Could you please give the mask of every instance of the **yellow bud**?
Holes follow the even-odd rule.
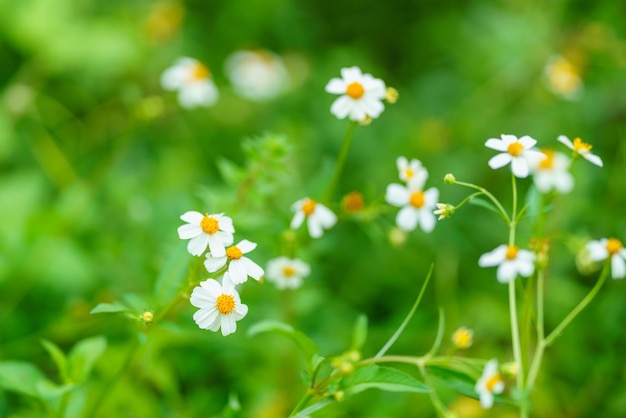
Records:
[[[392,87],[388,87],[386,90],[385,95],[385,99],[388,103],[393,104],[397,102],[399,95],[398,91],[396,89]]]
[[[153,322],[154,318],[154,314],[153,313],[149,311],[145,311],[141,316],[140,314],[140,320],[142,320],[145,324],[149,324]]]

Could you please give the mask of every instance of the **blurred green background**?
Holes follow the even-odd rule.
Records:
[[[546,308],[547,330],[552,329],[592,286],[596,276],[578,273],[574,256],[587,239],[613,236],[626,241],[626,37],[626,3],[619,1],[354,1],[188,1],[0,0],[0,360],[32,361],[54,380],[54,365],[39,341],[44,338],[67,350],[82,338],[104,334],[109,344],[82,393],[88,405],[121,366],[138,324],[120,316],[88,314],[97,303],[121,300],[126,293],[142,295],[148,310],[155,280],[170,258],[182,249],[176,231],[185,210],[228,213],[237,227],[236,241],[246,238],[259,244],[252,258],[262,265],[282,252],[292,201],[322,194],[347,125],[328,113],[333,99],[323,88],[343,67],[357,65],[397,89],[401,98],[370,126],[357,129],[339,189],[340,194],[360,190],[367,204],[382,203],[386,184],[397,181],[395,158],[400,155],[420,159],[430,172],[429,186],[439,187],[442,201],[457,203],[467,191],[442,183],[445,172],[486,187],[509,202],[509,170],[491,171],[486,163],[494,153],[483,146],[486,139],[505,133],[534,136],[541,146],[559,147],[556,136],[582,137],[605,162],[603,170],[581,161],[574,166],[576,186],[572,194],[556,197],[547,230],[560,239],[553,242]],[[285,294],[269,284],[247,283],[240,292],[251,311],[230,338],[198,329],[191,319],[194,308],[184,303],[150,331],[148,341],[106,398],[97,416],[130,417],[193,417],[218,415],[232,394],[238,396],[244,417],[285,417],[304,392],[297,346],[277,335],[246,337],[246,328],[263,319],[285,320],[315,339],[324,355],[339,354],[348,346],[352,324],[360,312],[369,316],[370,334],[363,355],[374,355],[406,315],[432,262],[436,270],[425,301],[392,352],[419,356],[429,349],[436,331],[438,305],[446,309],[446,339],[460,324],[474,329],[475,343],[466,355],[511,361],[507,289],[495,281],[495,271],[478,269],[477,258],[506,239],[506,225],[479,207],[467,206],[427,235],[417,229],[400,248],[388,244],[395,211],[374,219],[346,216],[318,242],[301,241],[296,253],[311,264],[313,272],[303,288]],[[547,353],[533,401],[535,417],[623,417],[626,406],[623,281],[609,281],[601,293]],[[283,56],[291,80],[289,90],[272,101],[254,104],[235,95],[222,69],[227,56],[240,48],[265,48]],[[195,57],[210,66],[221,98],[214,107],[186,111],[158,85],[161,72],[181,56]],[[367,392],[316,414],[321,417],[435,417],[427,395]],[[553,56],[565,56],[582,85],[579,97],[572,101],[552,89],[545,67]],[[35,400],[0,391],[0,417],[39,417],[42,413]],[[441,397],[464,417],[504,416],[515,411],[502,405],[482,414],[477,404],[441,386]],[[282,138],[277,148],[253,149],[268,132]],[[247,171],[256,173],[243,198],[237,182]],[[528,242],[533,232],[522,223],[519,241]],[[522,194],[529,188],[529,180],[519,182]],[[259,169],[270,174],[257,180]]]

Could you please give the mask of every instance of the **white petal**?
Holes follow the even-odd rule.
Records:
[[[600,261],[604,260],[609,257],[608,250],[606,249],[607,239],[603,239],[599,241],[591,241],[585,246],[589,253],[589,258],[593,261]]]
[[[362,72],[360,68],[356,66],[351,67],[343,68],[341,70],[341,74],[344,81],[348,84],[351,82],[360,80],[362,76]]]
[[[515,279],[517,275],[517,271],[515,267],[515,263],[509,261],[505,261],[497,268],[497,277],[498,281],[502,283],[506,283],[511,281]]]
[[[216,219],[218,220],[219,229],[224,232],[233,234],[235,231],[233,224],[232,218],[222,215],[216,215]]]
[[[218,99],[219,95],[218,91],[213,82],[209,81],[201,82],[183,85],[179,90],[178,99],[182,107],[191,108],[198,106],[203,106],[207,107],[216,103]]]
[[[434,228],[436,220],[433,214],[428,210],[421,210],[419,214],[419,223],[423,231],[427,233],[431,232]]]
[[[351,112],[354,105],[354,101],[347,96],[344,95],[339,97],[332,103],[330,111],[334,115],[339,119],[343,119],[348,116]]]
[[[403,230],[408,232],[413,230],[416,228],[418,220],[418,212],[412,207],[407,206],[401,209],[398,213],[396,217],[396,222],[399,228]]]
[[[500,245],[493,250],[489,252],[482,255],[479,259],[478,263],[480,267],[492,267],[498,265],[504,261],[507,250],[507,245]]]
[[[328,83],[325,88],[325,91],[329,93],[336,94],[345,94],[347,89],[347,85],[346,84],[342,79],[338,78],[332,78]]]
[[[563,135],[559,135],[557,138],[558,142],[562,143],[570,149],[574,150],[574,146],[571,140],[567,137]]]
[[[325,206],[321,204],[317,204],[314,212],[311,216],[315,216],[317,223],[318,221],[323,228],[328,229],[335,225],[337,218],[335,214],[329,209]]]
[[[233,244],[234,238],[232,233],[221,231],[217,231],[214,235],[215,237],[221,241],[224,246],[229,246]]]
[[[568,172],[563,172],[555,175],[554,182],[555,187],[558,192],[564,194],[570,192],[573,188],[574,184],[574,180],[572,175]]]
[[[197,285],[194,289],[190,298],[190,302],[194,307],[202,308],[214,305],[216,300],[215,296],[208,290],[203,288]]]
[[[180,216],[180,219],[188,223],[195,224],[199,225],[202,220],[205,216],[201,213],[196,211],[189,211],[184,213],[184,214]]]
[[[177,230],[180,239],[189,239],[197,236],[203,233],[203,232],[200,226],[196,224],[187,224],[180,226]]]
[[[194,313],[193,318],[197,325],[202,329],[209,329],[214,326],[219,317],[219,311],[213,305],[213,307],[201,309]]]
[[[235,332],[236,330],[236,323],[235,319],[230,316],[232,315],[222,315],[221,318],[221,332],[223,336],[226,336],[231,334]]]
[[[237,244],[237,248],[244,254],[248,253],[254,250],[257,246],[257,244],[247,240],[242,240]]]
[[[506,153],[502,153],[494,156],[489,160],[488,165],[493,169],[497,169],[502,167],[506,165],[510,162],[512,158],[510,154]]]
[[[370,97],[366,94],[361,101],[362,107],[367,115],[373,118],[377,118],[383,111],[384,107],[383,103],[376,98]]]
[[[238,303],[235,307],[235,309],[231,314],[235,320],[239,320],[246,316],[248,312],[248,306],[244,304]]]
[[[424,193],[425,206],[427,206],[431,208],[435,207],[439,199],[439,192],[437,188],[433,187],[429,189]]]
[[[188,73],[188,68],[185,66],[176,65],[167,69],[162,73],[160,81],[161,81],[161,86],[166,90],[176,90],[182,87],[185,83]]]
[[[323,234],[323,230],[321,225],[314,216],[309,216],[307,220],[307,225],[309,233],[312,238],[320,238]]]
[[[190,240],[187,246],[188,251],[191,255],[200,256],[206,249],[209,241],[209,237],[207,234],[203,233],[195,237]]]
[[[408,166],[409,168],[409,163],[406,157],[402,156],[401,156],[396,159],[396,165],[399,172],[403,172]]]
[[[385,198],[386,202],[392,205],[400,207],[408,204],[409,200],[409,192],[407,188],[401,185],[393,183],[387,186]]]
[[[502,152],[506,152],[508,147],[502,140],[494,138],[490,138],[485,142],[485,146],[488,148],[496,150]]]
[[[529,174],[530,170],[529,169],[529,165],[526,159],[521,157],[512,158],[511,167],[512,165],[512,171],[515,176],[519,178],[526,178]]]
[[[582,154],[585,159],[597,166],[602,167],[603,167],[603,163],[601,159],[601,158],[596,155],[589,153],[584,153],[586,154]]]
[[[301,226],[305,218],[305,214],[300,210],[298,210],[295,214],[290,225],[291,229],[296,229]]]
[[[480,392],[480,402],[481,406],[485,409],[489,409],[492,407],[493,403],[493,398],[494,400],[492,393],[487,390],[484,390]]]
[[[364,120],[367,115],[367,113],[364,108],[363,106],[363,102],[361,100],[357,101],[356,101],[352,99],[348,99],[352,101],[351,109],[349,115],[350,120],[355,121],[360,121]]]
[[[243,256],[239,261],[244,265],[248,275],[254,279],[258,280],[264,275],[264,270],[257,264],[248,258]]]
[[[626,264],[623,258],[621,258],[618,254],[613,255],[611,260],[612,278],[615,279],[622,279],[626,274]]]
[[[229,265],[228,272],[229,272],[232,283],[236,285],[244,283],[247,279],[247,272],[245,266],[245,264],[241,262],[241,259],[237,260],[232,260]]]
[[[227,261],[227,257],[226,256],[220,257],[214,257],[207,254],[207,257],[204,263],[205,266],[208,272],[215,272],[223,268]]]
[[[516,268],[520,275],[524,277],[528,277],[532,275],[534,271],[534,261],[524,260],[516,260]],[[519,255],[518,253],[518,257],[519,259]]]
[[[525,150],[527,150],[535,146],[537,142],[535,139],[529,136],[526,135],[519,138],[518,142],[523,146]]]
[[[217,257],[223,257],[225,254],[225,249],[223,241],[215,234],[210,235],[206,234],[202,234],[208,237],[208,245],[212,256]]]

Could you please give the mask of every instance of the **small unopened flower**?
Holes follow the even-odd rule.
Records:
[[[401,156],[397,158],[396,163],[400,179],[406,183],[414,184],[418,187],[422,187],[428,176],[428,172],[419,160],[415,159],[408,160],[405,156]]]
[[[329,81],[325,89],[329,93],[342,95],[334,101],[331,107],[331,113],[340,119],[348,118],[354,121],[361,121],[369,117],[373,119],[378,117],[384,109],[382,101],[385,97],[386,93],[385,83],[369,74],[363,74],[359,67],[355,66],[341,69],[341,78],[334,78]]]
[[[473,341],[473,331],[466,327],[462,326],[455,331],[452,336],[452,341],[455,346],[460,349],[467,349],[472,345]]]
[[[144,313],[140,315],[140,320],[144,322],[147,325],[152,323],[154,319],[154,314],[150,311],[145,311]]]
[[[503,134],[500,139],[495,138],[491,138],[486,141],[485,146],[501,152],[490,159],[488,163],[492,169],[498,169],[510,163],[513,173],[516,177],[523,178],[527,177],[530,172],[530,167],[536,165],[539,161],[545,157],[542,153],[532,148],[534,147],[537,141],[529,136],[524,136],[518,139],[516,136]]]
[[[566,146],[573,151],[574,156],[577,157],[581,156],[588,161],[597,166],[602,167],[603,163],[600,157],[590,152],[593,147],[589,144],[584,142],[579,138],[575,138],[573,142],[565,135],[559,135],[557,139],[558,141]]]
[[[266,276],[268,281],[274,282],[279,289],[296,288],[300,287],[304,278],[310,274],[310,268],[308,264],[301,260],[296,258],[292,259],[284,256],[280,256],[269,261],[267,265],[267,272]]]
[[[454,184],[456,181],[454,174],[448,173],[444,176],[444,182],[447,184]]]
[[[312,238],[318,238],[322,236],[324,229],[328,229],[335,225],[337,218],[333,212],[325,206],[308,197],[297,201],[292,206],[292,210],[296,212],[291,223],[291,228],[296,229],[306,220],[309,233]]]
[[[391,104],[395,104],[397,102],[399,95],[398,90],[392,87],[387,87],[385,94],[385,101],[386,101]]]
[[[438,220],[441,220],[449,217],[454,213],[455,209],[455,208],[452,204],[437,203],[437,210],[433,211],[434,216],[435,215],[439,215]]]
[[[245,282],[249,276],[258,281],[263,276],[264,272],[261,267],[244,255],[250,252],[256,248],[257,244],[246,240],[242,240],[237,244],[226,248],[224,256],[215,256],[210,252],[206,254],[206,259],[204,264],[208,271],[212,273],[217,271],[224,267],[228,261],[228,270],[230,279],[237,285]]]
[[[390,204],[401,208],[396,217],[396,225],[405,231],[412,231],[419,225],[424,232],[431,232],[435,225],[435,218],[433,212],[439,197],[439,191],[434,187],[424,191],[423,189],[425,181],[427,177],[427,173],[419,179],[411,180],[406,187],[396,183],[388,185],[385,196],[385,200]]]
[[[190,239],[187,248],[190,254],[198,256],[202,255],[208,246],[212,255],[216,257],[225,256],[225,246],[230,246],[233,242],[234,227],[231,218],[222,214],[204,214],[194,211],[188,211],[179,218],[188,223],[178,228],[178,234],[180,239]]]
[[[226,336],[236,331],[236,322],[246,316],[248,309],[247,305],[241,303],[240,297],[228,275],[230,273],[224,273],[223,285],[213,279],[209,279],[200,283],[200,285],[194,288],[190,300],[191,304],[200,309],[194,313],[193,318],[197,325],[202,329],[207,329],[215,332],[221,328],[222,335]]]
[[[547,157],[537,163],[533,170],[533,181],[538,190],[543,193],[547,193],[553,190],[563,194],[568,193],[573,188],[574,182],[573,177],[569,171],[570,161],[568,157],[562,153],[547,149],[542,149],[543,154]]]
[[[550,90],[566,99],[573,100],[579,97],[583,87],[579,69],[562,56],[554,56],[549,61],[546,66],[544,71]]]
[[[161,77],[161,85],[165,90],[178,91],[178,98],[180,105],[186,108],[193,108],[199,106],[210,106],[216,103],[219,95],[217,88],[212,80],[210,72],[206,66],[197,60],[192,58],[185,57],[178,60],[173,66],[165,70]]]
[[[520,249],[514,245],[501,245],[490,252],[483,254],[480,258],[478,263],[480,267],[491,267],[498,266],[497,273],[497,278],[499,282],[504,283],[514,280],[518,274],[524,277],[528,277],[534,272],[535,254],[528,250]]]
[[[494,399],[494,394],[499,394],[503,392],[505,387],[504,381],[498,370],[498,363],[496,359],[492,359],[486,363],[481,376],[476,383],[475,388],[476,393],[479,395],[481,406],[486,409],[488,409],[492,407]]]
[[[254,101],[262,101],[269,100],[277,96],[284,91],[289,81],[287,71],[281,58],[277,55],[269,51],[263,50],[254,51],[248,50],[241,50],[235,52],[227,58],[225,65],[226,73],[236,93],[245,98]]]
[[[363,195],[357,191],[353,191],[344,196],[341,203],[342,207],[346,212],[350,213],[354,213],[359,211],[363,209],[365,205],[364,202]]]
[[[610,258],[611,266],[612,279],[623,279],[626,275],[626,250],[622,242],[615,238],[603,238],[599,240],[590,241],[585,247],[587,250],[592,261],[599,262]]]

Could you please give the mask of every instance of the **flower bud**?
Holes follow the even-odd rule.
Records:
[[[444,182],[448,184],[454,184],[456,181],[455,177],[453,174],[449,173],[444,176]]]

